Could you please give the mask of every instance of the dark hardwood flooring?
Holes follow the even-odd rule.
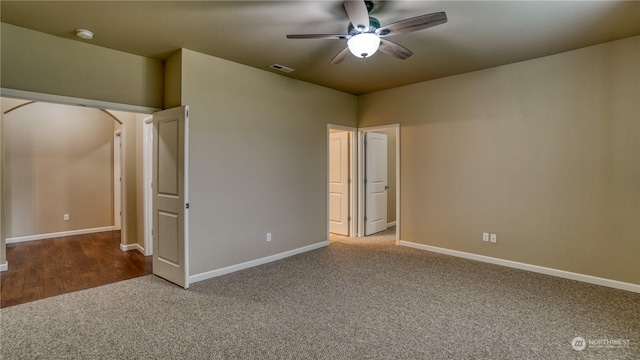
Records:
[[[123,252],[120,248],[120,230],[98,233],[33,241],[6,245],[7,253],[8,271],[0,273],[0,307],[6,307],[84,289],[103,285],[152,273],[152,256],[145,257],[137,250]]]

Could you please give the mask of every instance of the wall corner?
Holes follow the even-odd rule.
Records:
[[[181,49],[177,51],[166,60],[164,64],[164,76],[165,80],[164,89],[164,109],[182,106],[182,61],[183,51]]]

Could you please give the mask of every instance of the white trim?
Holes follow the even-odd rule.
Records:
[[[6,263],[0,264],[0,272],[8,271],[8,262],[4,262]]]
[[[0,96],[28,100],[41,101],[60,104],[80,106],[101,109],[138,113],[150,114],[161,109],[126,104],[122,104],[110,102],[88,99],[56,95],[27,91],[5,88],[0,88]]]
[[[190,276],[189,277],[189,283],[193,283],[209,279],[242,270],[276,261],[302,253],[321,248],[329,245],[329,241],[324,241],[299,248],[273,255],[254,260],[202,273]]]
[[[184,191],[184,245],[184,275],[185,283],[184,288],[186,289],[190,286],[189,265],[189,208],[185,205],[189,204],[189,137],[189,105],[184,105],[184,147],[183,151],[184,163],[183,173]]]
[[[153,153],[153,117],[149,116],[144,119],[143,128],[143,200],[144,246],[145,251],[143,255],[148,256],[152,255],[152,251],[153,247],[152,242],[152,201],[153,195],[151,186],[153,175],[152,171]]]
[[[631,292],[640,293],[640,285],[629,283],[587,275],[534,265],[486,256],[454,250],[405,241],[400,241],[399,245],[422,250],[453,256],[497,265],[549,275],[572,280],[629,291]]]
[[[389,227],[397,226],[396,225],[396,221],[392,221],[394,222],[390,222],[386,225]]]
[[[41,234],[9,238],[6,239],[6,244],[23,242],[55,238],[69,236],[80,235],[100,232],[111,231],[115,230],[113,226],[108,226],[104,227],[96,228],[73,230],[60,232]]]
[[[364,186],[359,186],[363,184],[364,174],[364,132],[358,129],[357,138],[357,151],[358,155],[357,168],[357,179],[356,181],[358,185],[357,208],[357,212],[358,216],[356,220],[357,224],[357,237],[364,237],[364,216],[365,212],[364,205]]]
[[[120,244],[120,248],[122,251],[126,251],[137,250],[143,254],[144,255],[145,253],[144,248],[138,244],[136,242],[135,244],[131,244],[123,245],[125,244]]]
[[[396,219],[395,223],[396,227],[396,245],[400,245],[400,240],[401,204],[401,161],[400,146],[401,142],[400,125],[399,123],[394,124],[396,136],[396,150],[395,154],[396,158]]]
[[[121,230],[122,226],[123,202],[123,182],[124,178],[123,165],[123,146],[122,129],[114,131],[113,152],[113,204],[114,230]]]

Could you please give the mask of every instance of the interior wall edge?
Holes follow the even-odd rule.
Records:
[[[96,109],[100,109],[138,113],[149,114],[161,110],[160,108],[149,107],[134,105],[117,103],[99,100],[81,98],[58,95],[13,89],[2,87],[0,90],[0,96],[25,100],[39,101],[57,104],[96,108]]]

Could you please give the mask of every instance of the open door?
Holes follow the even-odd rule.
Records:
[[[349,133],[345,131],[330,134],[329,149],[329,231],[332,233],[349,236],[349,200],[350,196],[349,191]]]
[[[370,235],[387,229],[387,193],[388,188],[387,183],[387,135],[368,131],[365,135],[365,220],[365,235]]]
[[[188,106],[175,108],[157,112],[153,114],[153,215],[153,273],[184,288],[188,288],[188,195],[187,187],[188,163],[187,149],[188,129]]]

